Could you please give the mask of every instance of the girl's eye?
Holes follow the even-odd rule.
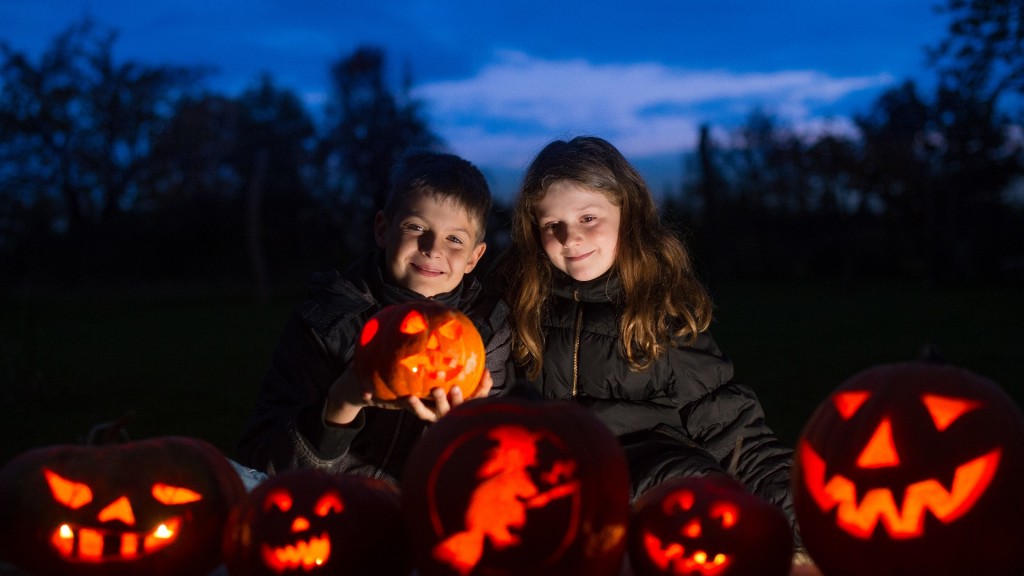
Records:
[[[581,218],[581,222],[585,223],[589,223],[596,220],[597,218],[596,216],[592,216],[588,215]]]

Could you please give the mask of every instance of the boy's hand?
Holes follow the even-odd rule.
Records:
[[[361,386],[356,377],[351,364],[332,384],[329,390],[323,414],[325,422],[338,425],[348,425],[355,419],[362,408],[372,404],[372,395]]]
[[[436,422],[453,408],[461,404],[465,401],[485,397],[489,394],[493,381],[489,371],[485,369],[478,387],[470,397],[464,399],[461,389],[455,385],[446,396],[441,388],[436,388],[431,391],[433,402],[429,404],[414,396],[403,397],[399,402],[404,403],[404,408],[410,411],[423,420],[430,422]]]

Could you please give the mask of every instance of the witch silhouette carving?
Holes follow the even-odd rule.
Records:
[[[555,460],[547,470],[538,470],[537,445],[542,435],[513,424],[494,428],[486,435],[497,444],[488,450],[486,458],[476,472],[477,484],[470,497],[464,517],[464,529],[454,533],[435,546],[433,555],[436,559],[449,565],[461,576],[469,574],[480,561],[484,553],[486,541],[496,551],[519,545],[529,509],[546,507],[553,500],[579,493],[579,483],[575,476],[575,463],[570,460]]]

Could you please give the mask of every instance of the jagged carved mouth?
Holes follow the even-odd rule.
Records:
[[[670,570],[674,574],[701,574],[709,576],[713,576],[723,573],[730,564],[728,556],[724,554],[711,554],[702,550],[687,552],[686,548],[680,543],[665,543],[655,535],[648,533],[644,533],[644,544],[648,557],[663,571]]]
[[[51,544],[61,557],[71,562],[92,563],[122,561],[133,561],[161,550],[176,541],[181,520],[176,517],[162,523],[156,528],[147,533],[63,524],[55,530],[51,538]]]
[[[895,539],[908,539],[923,535],[926,510],[943,523],[949,524],[969,511],[984,493],[995,475],[1001,459],[1001,451],[998,447],[957,467],[949,489],[935,479],[925,479],[908,485],[904,492],[902,506],[897,506],[895,496],[890,488],[873,488],[865,492],[858,502],[858,489],[855,482],[838,473],[826,480],[826,463],[807,442],[802,441],[799,449],[805,486],[819,508],[826,513],[836,508],[836,525],[853,536],[862,539],[869,539],[880,521],[890,536]]]
[[[273,547],[263,543],[262,550],[264,563],[279,573],[289,570],[302,569],[307,570],[323,564],[329,560],[331,547],[327,532],[318,537],[312,537],[307,540],[300,540],[293,544],[277,547]]]

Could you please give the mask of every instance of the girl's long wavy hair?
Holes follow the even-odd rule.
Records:
[[[624,303],[620,322],[621,348],[632,369],[641,371],[665,353],[666,345],[676,342],[690,344],[711,324],[712,301],[695,273],[689,253],[681,240],[661,223],[653,197],[641,176],[616,148],[602,138],[581,135],[568,141],[557,140],[547,145],[532,162],[525,175],[514,207],[511,232],[512,246],[498,265],[498,276],[504,284],[505,295],[512,309],[511,321],[515,336],[513,354],[520,365],[526,365],[528,378],[536,379],[542,370],[544,345],[541,322],[549,304],[553,266],[543,250],[534,208],[554,182],[569,180],[602,193],[621,210],[617,255],[612,269],[622,280]]]

